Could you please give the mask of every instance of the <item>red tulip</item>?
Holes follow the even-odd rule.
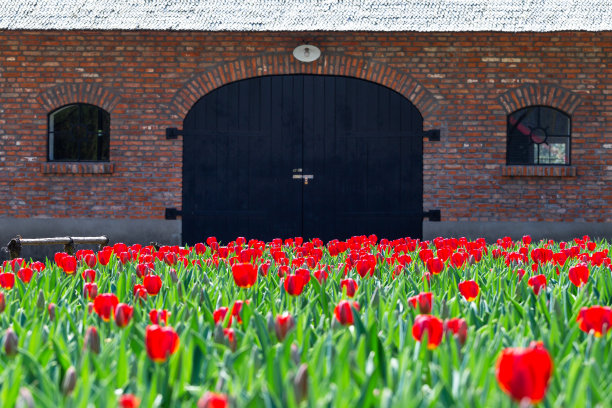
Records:
[[[579,263],[579,264],[570,268],[568,273],[569,279],[575,286],[579,287],[587,283],[589,276],[589,271],[588,266],[584,263]]]
[[[328,272],[324,269],[317,269],[313,274],[315,277],[319,282],[321,284],[328,279]]]
[[[267,276],[269,268],[270,268],[272,262],[268,261],[263,263],[259,266],[259,274],[264,277]]]
[[[59,252],[54,254],[54,260],[57,266],[61,268],[62,264],[62,259],[66,256],[68,256],[68,254],[64,252]]]
[[[433,295],[431,292],[424,292],[409,298],[408,302],[412,307],[416,309],[417,305],[421,314],[430,314],[432,309]]]
[[[538,275],[536,275],[529,278],[528,283],[529,286],[533,288],[535,295],[538,295],[541,289],[546,286],[547,282],[546,276],[542,274]]]
[[[250,263],[235,263],[232,267],[232,272],[234,280],[237,286],[244,288],[248,288],[254,285],[257,279],[257,267]]]
[[[309,270],[305,268],[299,268],[295,271],[295,275],[299,275],[303,280],[304,281],[304,285],[307,285],[309,282],[311,278],[311,275]]]
[[[110,261],[110,259],[113,253],[112,248],[108,248],[98,252],[98,259],[99,263],[103,266],[106,266]]]
[[[428,270],[431,274],[438,274],[444,269],[444,265],[443,261],[439,258],[435,257],[437,258],[429,258],[426,262],[426,266]]]
[[[544,398],[552,371],[553,365],[550,355],[541,342],[532,342],[528,348],[507,348],[503,350],[497,361],[496,376],[501,389],[509,395],[516,401],[522,403],[526,402],[532,404],[536,404]]]
[[[237,347],[235,332],[232,328],[224,328],[223,331],[224,336],[227,341],[229,346],[232,351],[235,351]]]
[[[83,259],[86,265],[90,267],[88,268],[94,268],[97,263],[97,259],[95,254],[93,253],[89,253],[91,254],[86,254]]]
[[[194,246],[194,248],[196,252],[197,255],[203,255],[206,251],[206,246],[202,243],[196,243]]]
[[[579,328],[586,333],[592,333],[597,337],[605,336],[610,329],[612,329],[612,307],[604,306],[593,306],[588,308],[584,307],[581,309],[576,320],[579,324]]]
[[[356,291],[358,288],[358,286],[355,280],[351,278],[346,278],[348,279],[342,279],[340,283],[341,289],[345,288],[347,296],[351,298],[355,295]]]
[[[289,331],[295,327],[295,320],[292,315],[287,312],[276,316],[275,321],[275,332],[278,339],[282,342],[285,338]]]
[[[217,250],[219,257],[223,258],[221,259],[225,259],[228,257],[229,253],[229,248],[226,246],[219,246]]]
[[[241,311],[244,304],[246,301],[246,304],[250,304],[250,300],[246,300],[244,303],[242,300],[236,300],[233,305],[231,313],[232,317],[236,317],[238,322],[238,323],[242,323],[241,315]],[[231,324],[231,319],[229,323]]]
[[[25,260],[22,258],[13,258],[9,263],[13,272],[16,273],[25,265]]]
[[[140,399],[132,394],[125,394],[120,397],[118,402],[119,406],[119,408],[138,408],[140,404]]]
[[[459,268],[465,264],[465,263],[468,259],[467,255],[464,253],[458,252],[456,252],[451,255],[450,260],[451,258],[451,265],[456,268]]]
[[[170,252],[165,252],[163,255],[163,260],[167,265],[171,266],[175,265],[178,261],[178,257],[176,253]]]
[[[227,307],[220,307],[220,308],[216,310],[213,314],[213,319],[214,317],[215,324],[222,323],[224,320],[229,310]],[[230,316],[229,324],[231,324],[231,318]]]
[[[375,269],[376,264],[376,260],[375,256],[371,254],[368,254],[361,257],[355,264],[355,268],[358,274],[363,278],[367,275],[373,276]]]
[[[76,258],[75,257],[70,255],[67,255],[62,258],[60,267],[63,269],[66,274],[70,275],[75,273],[77,266]]]
[[[352,307],[359,312],[359,304],[356,302],[350,302],[345,300],[341,300],[335,308],[334,312],[337,320],[343,325],[352,325],[354,322],[354,317]]]
[[[462,318],[452,318],[447,320],[446,320],[444,324],[444,328],[446,333],[452,333],[452,335],[456,336],[460,344],[464,345],[467,338],[467,333],[468,327],[466,321]]]
[[[167,310],[163,309],[158,310],[154,309],[149,312],[149,317],[152,324],[161,325],[161,323],[167,324],[167,319],[170,314]]]
[[[229,404],[228,397],[223,394],[219,394],[208,391],[199,399],[197,404],[197,408],[228,408]]]
[[[15,276],[13,273],[7,272],[5,273],[0,273],[0,286],[5,289],[12,289],[14,286],[15,280]]]
[[[5,296],[3,292],[0,292],[0,314],[3,313],[6,307],[6,303]]]
[[[142,285],[140,284],[136,284],[133,290],[133,294],[136,299],[140,299],[145,300],[147,299],[147,292],[146,288]]]
[[[91,300],[94,300],[97,296],[98,292],[98,288],[96,283],[85,283],[83,287],[83,296]]]
[[[83,279],[87,282],[94,282],[95,280],[96,275],[96,271],[92,269],[87,269],[83,271],[82,274]]]
[[[427,339],[428,343],[427,345],[428,349],[434,349],[438,346],[442,339],[444,328],[443,321],[433,315],[417,315],[412,328],[413,337],[420,342],[422,338],[423,334],[427,333]]]
[[[30,263],[30,266],[34,271],[41,272],[45,269],[45,264],[39,261],[38,261]]]
[[[473,301],[478,296],[479,292],[479,287],[476,282],[472,280],[467,281],[459,282],[458,286],[459,290],[464,297],[468,301]]]
[[[31,268],[27,267],[22,267],[17,273],[17,275],[21,281],[22,280],[26,284],[30,282],[33,276],[33,271]]]
[[[111,293],[105,293],[97,296],[94,300],[94,309],[97,314],[105,321],[109,321],[112,316],[113,318],[114,311],[119,302],[117,296]]]
[[[153,296],[157,295],[160,291],[162,286],[162,282],[161,278],[157,275],[146,275],[143,279],[143,285],[149,295]]]
[[[139,278],[143,278],[143,277],[152,273],[153,269],[148,266],[148,265],[144,263],[140,263],[136,265],[136,273]]]
[[[133,314],[133,307],[123,303],[118,303],[115,309],[115,321],[118,327],[122,328],[128,325],[132,318]]]
[[[156,362],[165,362],[171,354],[173,354],[179,348],[179,337],[172,327],[168,326],[163,327],[156,325],[150,325],[146,327],[145,341],[148,357]]]
[[[293,296],[297,296],[301,294],[306,284],[302,276],[297,274],[295,275],[287,275],[284,279],[284,285],[285,291],[289,294]]]

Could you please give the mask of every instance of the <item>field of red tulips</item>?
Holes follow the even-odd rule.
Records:
[[[494,243],[442,237],[422,242],[409,238],[390,241],[372,235],[328,242],[296,238],[266,242],[241,238],[225,244],[212,237],[189,248],[115,245],[98,251],[80,250],[74,256],[59,252],[45,263],[16,259],[5,262],[0,271],[0,406],[5,407],[327,407],[506,407],[539,404],[550,407],[612,407],[612,350],[609,330],[612,326],[612,269],[609,243],[584,237],[565,242],[500,239]]]

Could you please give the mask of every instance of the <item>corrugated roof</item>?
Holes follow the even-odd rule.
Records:
[[[583,31],[612,31],[612,0],[0,0],[0,29],[18,30],[22,29],[63,30],[168,30],[191,31],[443,31],[504,31],[508,32]]]

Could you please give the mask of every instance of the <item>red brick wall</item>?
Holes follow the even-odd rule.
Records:
[[[441,208],[443,221],[568,221],[611,222],[612,216],[612,136],[610,126],[612,111],[612,33],[200,33],[168,32],[4,32],[0,34],[0,217],[49,216],[163,218],[165,207],[181,207],[181,140],[165,140],[165,127],[181,127],[183,117],[197,99],[218,86],[239,79],[268,74],[305,73],[348,75],[368,79],[394,89],[409,98],[424,115],[426,129],[442,128],[441,142],[424,141],[424,209]],[[507,113],[530,104],[544,104],[563,110],[572,116],[572,168],[562,170],[505,167]],[[61,105],[82,101],[104,107],[111,115],[111,166],[81,166],[47,164],[47,113]],[[310,64],[296,62],[290,52],[304,40],[322,49],[322,59]]]

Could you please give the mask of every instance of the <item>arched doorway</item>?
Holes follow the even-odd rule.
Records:
[[[421,237],[422,230],[423,157],[422,153],[423,119],[417,108],[401,94],[375,83],[351,77],[306,75],[278,75],[252,78],[227,84],[209,93],[194,104],[184,119],[183,176],[183,242],[192,244],[213,235],[226,242],[239,236],[269,240],[276,237],[302,236],[306,238],[318,237],[324,240],[374,233],[381,237]]]

